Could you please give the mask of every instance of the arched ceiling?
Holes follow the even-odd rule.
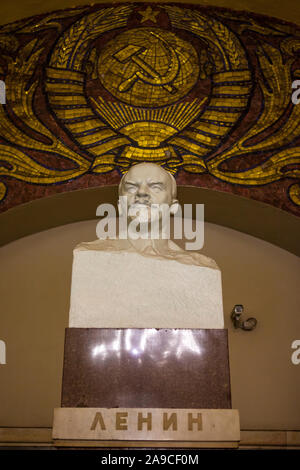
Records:
[[[181,205],[190,204],[194,207],[198,203],[204,204],[204,218],[206,222],[228,227],[264,240],[295,254],[300,257],[299,235],[300,231],[300,218],[264,203],[223,192],[189,186],[178,186],[178,199]],[[45,197],[19,206],[0,214],[0,246],[28,235],[62,225],[87,220],[95,219],[96,209],[102,203],[110,203],[117,207],[118,185],[86,189],[58,194],[50,197]]]
[[[139,6],[130,13],[129,23],[120,24],[125,34],[135,27],[141,27],[143,42],[156,26],[163,28],[162,41],[170,41],[173,49],[182,52],[188,40],[196,47],[200,65],[202,84],[193,87],[187,101],[195,114],[191,129],[182,127],[185,132],[174,138],[167,157],[181,190],[181,203],[202,202],[208,205],[207,221],[227,226],[264,239],[299,255],[298,239],[299,233],[300,187],[298,182],[300,137],[297,133],[300,107],[291,105],[291,82],[300,75],[299,37],[300,11],[298,0],[248,0],[205,0],[201,2],[182,2],[159,8],[159,3],[166,5],[171,2],[152,2],[151,14],[142,16]],[[86,90],[91,91],[102,71],[95,66],[104,45],[117,36],[105,34],[98,44],[93,36],[84,56],[79,42],[63,64],[60,54],[67,49],[64,41],[74,33],[73,23],[91,30],[83,18],[99,10],[97,6],[65,15],[41,16],[20,26],[0,30],[0,38],[9,53],[0,58],[0,79],[9,77],[6,83],[12,85],[7,106],[2,117],[0,140],[2,151],[0,155],[0,197],[2,204],[0,244],[57,225],[93,217],[98,195],[107,202],[115,199],[116,185],[125,169],[124,160],[136,161],[145,157],[148,148],[156,147],[149,140],[149,136],[166,132],[165,122],[150,131],[147,145],[138,139],[145,130],[135,131],[138,120],[155,122],[173,116],[180,129],[178,118],[186,108],[179,93],[175,101],[149,103],[142,120],[134,108],[145,106],[143,93],[141,103],[133,103],[133,110],[121,99],[117,115],[132,116],[134,134],[120,138],[108,127],[108,122],[113,128],[114,112],[118,97],[104,82],[96,86],[99,96],[91,94],[88,104],[100,98],[93,113],[101,112],[106,129],[98,125],[87,133],[81,118],[76,117],[75,129],[73,122],[68,126],[67,111],[76,100],[85,100]],[[2,5],[0,23],[4,25],[33,16],[64,9],[90,5],[84,0],[16,0]],[[211,18],[208,28],[197,29],[202,20],[193,16],[199,6],[223,7],[215,17],[213,9],[201,10]],[[89,133],[107,132],[108,138],[117,142],[103,151],[106,141],[102,139],[98,156]],[[203,59],[201,54],[210,29],[219,42],[218,46],[211,41]],[[162,86],[162,92],[180,91],[180,82]],[[233,10],[268,15],[266,19],[255,15],[236,15]],[[130,41],[112,50],[111,55],[116,56]],[[208,95],[207,116],[200,108]],[[183,6],[189,4],[192,12],[183,17]],[[126,121],[117,123],[117,132],[129,125]],[[130,2],[106,2],[96,3],[114,6]],[[158,142],[156,162],[163,164]],[[168,109],[158,116],[154,107],[164,107]],[[195,120],[201,111],[204,122],[204,126]],[[223,140],[226,128],[231,126],[227,141]],[[278,22],[276,18],[294,23],[290,25]],[[78,170],[70,165],[67,160],[78,165]],[[260,110],[262,102],[265,107],[265,114]],[[72,175],[63,180],[63,173]],[[209,113],[215,116],[213,125]],[[174,30],[180,35],[175,40]],[[166,134],[166,143],[172,143]],[[234,122],[229,115],[237,116]],[[221,119],[221,112],[228,115]]]

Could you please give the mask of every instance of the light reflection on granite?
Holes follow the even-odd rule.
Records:
[[[114,329],[87,328],[66,328],[66,334],[62,396],[62,407],[139,407],[200,408],[231,408],[228,355],[227,330],[219,329]]]
[[[200,329],[197,334],[198,344],[195,340],[194,330],[172,330],[172,335],[169,339],[166,349],[161,349],[154,347],[157,343],[156,329],[150,329],[138,330],[142,333],[138,336],[133,334],[134,329],[125,329],[122,336],[122,330],[115,330],[115,335],[111,342],[102,342],[92,348],[91,355],[93,357],[99,356],[102,360],[106,359],[108,355],[112,357],[114,355],[120,357],[123,351],[136,357],[140,356],[147,351],[148,356],[155,361],[159,361],[162,366],[168,357],[173,353],[178,359],[185,353],[201,354],[201,347],[199,343],[199,338],[202,334]]]

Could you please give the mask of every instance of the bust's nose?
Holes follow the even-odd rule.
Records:
[[[140,204],[147,203],[147,205],[150,201],[150,199],[149,195],[145,194],[144,194],[140,193],[142,194],[137,194],[136,197],[136,202],[142,203]]]
[[[141,184],[138,188],[136,195],[136,200],[137,200],[142,203],[145,202],[149,202],[150,200],[150,194],[147,185]]]

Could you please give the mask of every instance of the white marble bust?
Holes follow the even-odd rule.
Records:
[[[74,249],[69,327],[92,328],[224,328],[221,273],[214,260],[198,253],[182,249],[169,238],[122,238],[120,231],[117,239],[99,239],[95,241],[82,243]],[[150,163],[142,163],[131,167],[121,180],[119,187],[119,201],[120,211],[133,222],[137,222],[146,229],[153,218],[159,222],[160,235],[164,228],[164,220],[160,212],[151,212],[151,204],[165,204],[170,212],[175,212],[178,207],[176,196],[176,183],[174,177],[158,165]]]
[[[178,207],[178,200],[176,199],[177,191],[175,178],[167,171],[157,164],[149,163],[142,163],[132,166],[130,169],[123,177],[119,186],[119,196],[126,196],[127,200],[127,212],[129,215],[129,219],[138,218],[142,221],[143,212],[148,211],[148,220],[151,220],[151,205],[156,204],[168,204],[171,213],[175,214]],[[214,260],[200,253],[185,250],[170,239],[164,239],[161,237],[157,239],[133,239],[129,236],[125,239],[107,239],[103,240],[99,239],[92,242],[86,242],[82,243],[75,248],[80,249],[86,249],[106,251],[122,251],[135,252],[145,256],[150,256],[162,259],[166,259],[175,260],[181,263],[187,264],[191,264],[215,269],[219,269]],[[159,229],[161,234],[164,228],[162,224]],[[119,202],[119,212],[122,210]],[[159,215],[161,222],[162,220],[160,211]]]

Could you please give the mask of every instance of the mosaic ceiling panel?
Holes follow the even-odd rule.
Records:
[[[122,175],[131,165],[144,161],[157,162],[175,175],[178,184],[191,185],[225,191],[271,204],[296,215],[300,215],[300,106],[292,102],[293,85],[300,76],[300,30],[297,26],[266,17],[224,9],[181,4],[129,4],[98,5],[55,12],[23,20],[0,28],[0,79],[6,83],[6,104],[0,105],[0,212],[19,204],[60,192],[118,183]]]

